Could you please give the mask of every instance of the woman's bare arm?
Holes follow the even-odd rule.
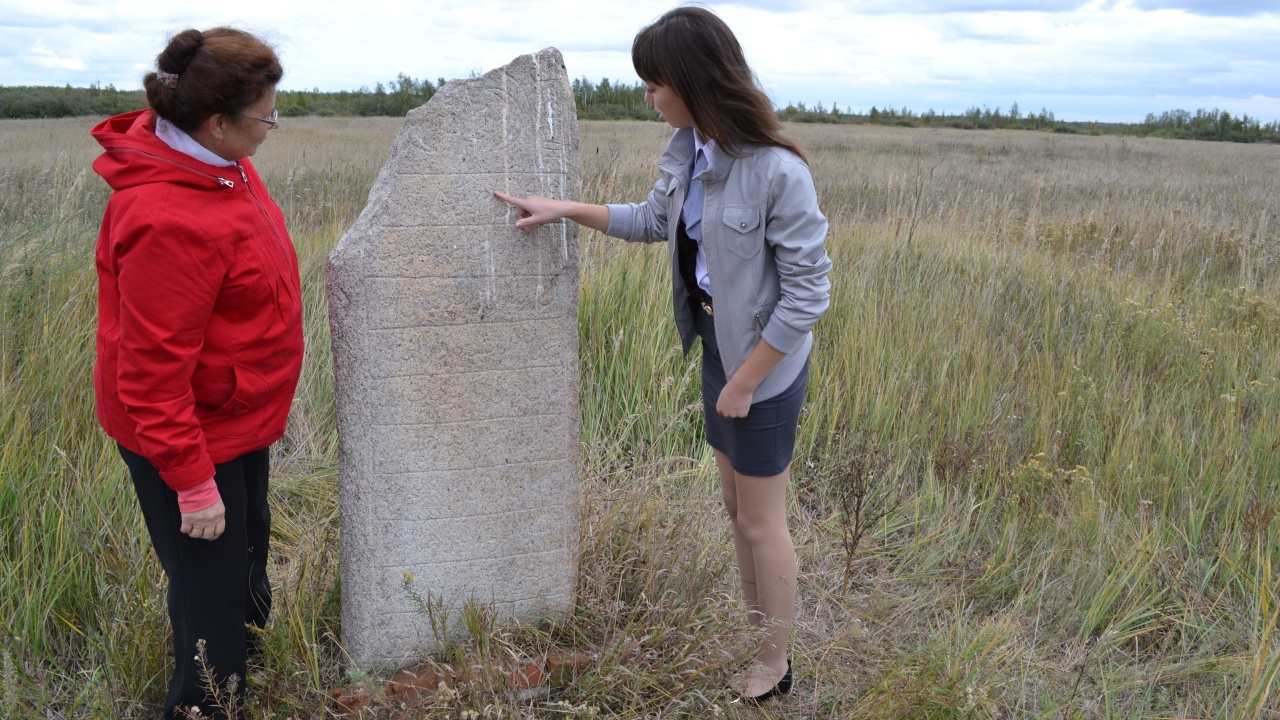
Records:
[[[603,232],[607,231],[609,224],[609,209],[602,205],[596,205],[565,200],[559,200],[533,195],[522,198],[514,197],[498,191],[492,191],[495,197],[516,207],[520,218],[515,224],[517,228],[530,232],[538,226],[562,219],[568,219],[580,225]]]

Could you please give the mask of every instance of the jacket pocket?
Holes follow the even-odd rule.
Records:
[[[221,406],[205,418],[202,424],[207,433],[228,438],[239,438],[251,436],[260,428],[266,415],[264,409],[271,396],[271,388],[268,382],[258,373],[246,367],[236,364],[233,368],[235,385],[230,398]]]
[[[743,259],[753,259],[760,251],[763,244],[763,229],[760,207],[748,205],[749,206],[725,206],[722,216],[722,222],[725,227],[725,244],[733,254]]]

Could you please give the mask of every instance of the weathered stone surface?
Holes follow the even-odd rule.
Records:
[[[566,614],[572,607],[580,513],[577,392],[578,229],[570,223],[547,225],[530,235],[513,229],[513,210],[491,196],[491,190],[578,199],[580,192],[577,122],[568,78],[559,52],[550,48],[477,78],[446,83],[427,105],[409,113],[360,217],[328,258],[328,285],[340,439],[342,640],[354,663],[367,669],[401,667],[434,650],[436,641],[423,600],[447,611],[450,628],[461,633],[463,604],[484,603],[502,616],[525,619]]]

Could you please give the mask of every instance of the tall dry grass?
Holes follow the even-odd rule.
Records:
[[[883,718],[1268,717],[1280,711],[1272,686],[1278,669],[1276,567],[1280,427],[1279,148],[1028,133],[796,126],[790,129],[808,150],[822,206],[832,222],[833,304],[820,325],[789,506],[802,570],[794,652],[800,681],[788,701],[760,712],[734,706],[723,687],[751,640],[739,624],[730,538],[717,506],[714,465],[701,438],[695,358],[682,358],[669,318],[668,270],[661,247],[630,247],[590,232],[582,239],[582,436],[587,502],[577,611],[562,626],[487,627],[449,652],[452,659],[571,646],[594,653],[597,666],[548,700],[435,695],[383,714],[402,717],[742,717]],[[123,468],[92,416],[93,241],[107,191],[86,168],[96,153],[84,120],[0,122],[0,590],[2,716],[145,717],[160,700],[168,673],[162,586]],[[267,635],[266,681],[251,709],[264,717],[315,717],[323,711],[323,690],[345,679],[337,615],[335,431],[323,290],[323,257],[358,213],[398,121],[307,118],[289,121],[254,158],[287,217],[303,263],[309,353],[288,437],[274,451],[276,612]],[[582,128],[584,196],[597,202],[644,198],[669,130],[656,123],[585,123]],[[855,525],[861,532],[851,563],[845,555]]]

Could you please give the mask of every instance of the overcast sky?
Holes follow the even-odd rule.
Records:
[[[1138,121],[1148,112],[1215,107],[1269,121],[1280,120],[1280,0],[844,0],[746,0],[736,3],[706,3],[733,27],[764,87],[779,106],[800,102],[865,111],[873,106],[957,112],[974,106],[1007,109],[1016,101],[1023,113],[1048,108],[1061,120]],[[175,0],[0,0],[0,85],[108,85],[135,89],[170,35],[185,28],[229,24],[261,34],[277,45],[286,71],[281,89],[353,90],[405,74],[419,79],[456,78],[502,66],[516,56],[554,45],[564,53],[570,76],[637,82],[628,54],[636,31],[676,4],[671,2],[579,0],[224,0],[212,4]]]

